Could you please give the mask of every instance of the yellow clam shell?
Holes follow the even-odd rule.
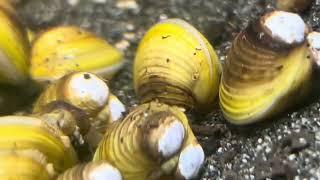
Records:
[[[73,166],[77,162],[77,158],[75,152],[70,143],[70,140],[57,129],[52,126],[50,126],[43,121],[37,118],[28,117],[24,116],[5,116],[0,118],[0,150],[14,151],[25,150],[40,151],[47,159],[48,163],[52,163],[55,171],[57,172],[61,172]]]
[[[144,36],[139,45],[134,62],[133,72],[134,78],[134,86],[137,96],[144,102],[148,102],[157,99],[162,102],[187,108],[195,107],[199,109],[209,108],[217,96],[221,68],[216,53],[204,36],[190,24],[180,19],[167,19],[153,26]]]
[[[158,151],[154,149],[154,141],[158,140],[161,133],[165,130],[163,129],[153,131],[149,129],[157,128],[161,126],[167,127],[167,120],[174,119],[180,121],[184,129],[184,139],[181,148],[187,147],[198,143],[191,129],[188,124],[188,120],[182,111],[178,107],[170,106],[156,102],[149,103],[140,105],[131,112],[121,121],[114,122],[107,130],[103,140],[101,142],[95,153],[93,160],[94,161],[106,160],[119,169],[124,179],[130,180],[139,179],[150,179],[164,175],[173,175],[179,162],[179,154],[170,154],[172,155],[167,157],[164,152],[161,156]]]
[[[221,108],[226,119],[235,124],[247,124],[264,119],[269,118],[298,102],[307,92],[310,87],[310,83],[312,70],[312,61],[309,60],[310,54],[306,41],[306,28],[304,22],[298,15],[281,11],[275,11],[265,15],[237,35],[228,54],[227,59],[224,65],[219,95]],[[279,21],[281,25],[277,24]]]
[[[28,60],[30,52],[30,47],[28,39],[26,33],[26,31],[14,13],[11,13],[8,9],[3,7],[0,4],[0,65],[1,69],[0,70],[0,83],[7,83],[16,85],[24,83],[28,78],[28,72],[29,64]]]
[[[41,152],[34,150],[7,151],[0,151],[0,180],[11,180],[15,179],[32,180],[48,180],[52,179],[52,175],[49,169],[50,164],[47,164],[45,156]]]
[[[123,63],[121,53],[110,45],[104,40],[91,33],[77,27],[71,26],[62,26],[47,30],[41,34],[34,40],[31,55],[31,64],[30,73],[33,79],[40,82],[45,81],[51,81],[56,80],[67,74],[77,71],[89,71],[95,73],[104,77],[109,78],[121,68]]]

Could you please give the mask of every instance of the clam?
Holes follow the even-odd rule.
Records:
[[[3,6],[7,3],[3,2],[0,5],[0,57],[0,83],[5,84],[10,84],[17,85],[24,84],[28,78],[28,71],[29,65],[28,60],[30,52],[30,47],[26,31],[22,24],[20,23],[18,18],[17,18],[15,13],[11,12],[9,6]]]
[[[46,163],[46,158],[44,154],[36,150],[0,150],[0,179],[5,180],[19,179],[28,180],[34,180],[39,179],[44,180],[48,180],[52,179],[53,175],[51,169],[51,164]]]
[[[191,25],[180,19],[169,19],[160,22],[149,29],[139,44],[138,50],[135,57],[133,71],[134,86],[136,94],[140,98],[142,103],[149,102],[156,99],[161,102],[186,108],[191,108],[195,107],[201,110],[207,110],[217,97],[221,68],[216,53],[209,43],[202,34]]]
[[[89,136],[84,138],[92,147],[96,147],[104,133],[108,125],[122,118],[122,114],[125,110],[125,107],[118,98],[111,93],[106,83],[97,75],[87,72],[78,72],[69,74],[54,82],[48,85],[47,89],[42,92],[37,100],[34,104],[33,112],[33,116],[36,116],[44,120],[60,129],[71,138],[76,140],[82,144],[83,142],[83,136]]]
[[[104,77],[109,78],[123,66],[122,55],[118,50],[114,48],[104,40],[91,33],[77,27],[71,26],[61,26],[59,27],[52,28],[42,33],[34,40],[31,52],[31,63],[30,72],[32,79],[38,82],[54,81],[69,73],[77,71],[89,71]]]
[[[176,177],[187,179],[195,178],[204,160],[204,154],[202,149],[191,130],[188,124],[188,120],[182,111],[177,107],[164,104],[157,102],[151,102],[149,103],[140,105],[130,112],[122,121],[118,121],[109,126],[103,139],[100,143],[94,155],[93,162],[104,160],[109,162],[114,166],[119,169],[124,179],[154,179],[166,176],[171,178]]]
[[[77,161],[77,158],[74,150],[71,145],[68,137],[63,134],[60,130],[48,124],[40,119],[31,117],[23,116],[5,116],[0,118],[0,159],[4,159],[9,158],[14,159],[14,157],[10,157],[10,154],[3,155],[1,152],[3,151],[22,152],[29,152],[24,155],[28,155],[31,157],[38,158],[42,157],[46,159],[46,162],[52,164],[52,172],[61,172],[75,165]],[[8,175],[15,170],[20,170],[15,167],[17,166],[10,167],[15,169],[9,169],[9,164],[6,168]],[[25,172],[30,171],[31,174],[33,170],[31,165],[30,168],[25,170]],[[20,161],[15,164],[22,166],[24,161]],[[1,173],[3,173],[2,168],[1,169]],[[39,164],[34,166],[40,166]],[[12,163],[9,161],[8,163]]]
[[[55,82],[50,84],[46,89],[40,96],[35,103],[33,111],[35,113],[39,112],[48,104],[55,101],[62,101],[70,104],[86,112],[89,117],[94,117],[108,102],[109,93],[109,89],[106,83],[100,78],[94,74],[87,72],[77,72],[66,75],[62,78]]]
[[[225,62],[222,77],[219,94],[221,108],[226,119],[230,122],[236,124],[247,124],[269,118],[299,102],[309,92],[312,72],[313,61],[310,60],[310,51],[306,38],[308,31],[306,25],[299,15],[292,13],[281,11],[274,11],[266,14],[256,21],[251,23],[248,27],[238,34],[234,40]]]

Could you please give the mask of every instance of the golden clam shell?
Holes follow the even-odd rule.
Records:
[[[6,151],[0,150],[0,180],[11,180],[15,179],[32,180],[48,180],[52,179],[52,175],[49,169],[50,165],[46,163],[46,158],[41,152],[34,150],[22,150],[14,151],[10,150]]]
[[[28,71],[29,65],[28,60],[30,52],[30,47],[26,32],[26,31],[14,13],[13,13],[6,7],[0,4],[0,65],[0,82],[5,83],[17,85],[18,84],[23,84],[28,78]]]
[[[237,35],[227,56],[223,71],[219,95],[221,108],[226,119],[232,123],[237,124],[247,124],[264,119],[268,118],[286,109],[300,100],[308,92],[312,70],[312,61],[309,60],[310,54],[306,40],[307,29],[305,23],[297,14],[280,11],[274,11],[263,16],[257,21],[251,24],[244,30]]]
[[[196,107],[199,109],[209,108],[217,96],[220,76],[220,64],[217,56],[210,44],[201,33],[188,23],[180,19],[167,19],[153,26],[144,36],[139,45],[134,62],[133,72],[134,80],[134,86],[137,96],[144,102],[148,102],[157,99],[161,102],[186,108]]]
[[[37,118],[22,116],[5,116],[0,118],[0,151],[19,151],[23,150],[38,151],[42,153],[47,159],[48,163],[52,163],[54,168],[55,172],[61,172],[73,166],[77,162],[77,158],[75,152],[70,143],[69,138],[62,134],[59,130],[52,126]]]
[[[30,73],[33,79],[39,82],[56,80],[67,74],[77,71],[89,71],[95,73],[104,77],[109,78],[121,68],[123,63],[121,53],[110,45],[104,40],[91,33],[77,27],[71,26],[62,26],[47,30],[41,34],[34,40],[31,55],[31,64]]]
[[[104,137],[95,153],[93,161],[106,160],[119,169],[124,179],[147,179],[158,178],[164,175],[175,175],[189,179],[196,176],[204,160],[204,155],[201,147],[198,143],[188,124],[188,120],[182,111],[178,107],[170,106],[156,102],[152,102],[147,104],[143,104],[139,106],[127,115],[122,121],[118,121],[114,123],[108,128]],[[185,156],[192,156],[195,162],[185,161]],[[188,167],[188,173],[186,173],[184,167]],[[174,143],[168,139],[174,139]],[[190,168],[190,163],[192,167]]]

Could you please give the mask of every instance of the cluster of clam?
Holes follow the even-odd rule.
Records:
[[[41,88],[42,92],[34,103],[31,111],[13,115],[0,117],[0,160],[0,179],[125,179],[167,179],[178,178],[189,179],[196,176],[204,160],[204,154],[192,131],[184,114],[178,107],[164,104],[157,101],[151,101],[141,105],[132,110],[126,117],[122,117],[126,107],[111,92],[104,79],[110,79],[115,72],[120,69],[123,63],[121,53],[102,39],[89,32],[74,26],[65,26],[52,28],[35,35],[21,24],[14,9],[8,1],[0,1],[0,61],[1,65],[0,74],[0,81],[3,86],[25,87],[29,84],[35,84]],[[77,164],[83,155],[77,147],[89,147],[94,153],[93,161],[83,164]]]
[[[299,15],[282,11],[274,11],[266,14],[252,23],[236,36],[223,66],[221,65],[213,48],[203,35],[191,25],[181,19],[167,19],[156,24],[147,32],[141,41],[135,57],[133,70],[135,92],[143,103],[133,109],[124,117],[125,107],[110,91],[104,79],[110,79],[122,66],[122,55],[105,41],[91,33],[74,26],[67,26],[52,28],[35,36],[19,23],[13,7],[6,1],[0,1],[0,82],[5,86],[9,84],[20,87],[32,82],[44,89],[35,102],[30,113],[0,117],[0,179],[113,179],[191,179],[196,177],[204,161],[204,153],[190,127],[184,111],[190,109],[207,112],[214,108],[218,100],[224,116],[230,122],[236,124],[246,124],[269,118],[293,105],[305,96],[310,89],[314,64],[319,62],[320,37],[319,33],[311,32]],[[81,153],[77,153],[77,145],[88,145],[94,153],[91,163],[78,164]]]

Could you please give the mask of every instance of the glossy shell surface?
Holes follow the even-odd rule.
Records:
[[[295,104],[307,93],[310,86],[312,67],[312,62],[310,59],[310,55],[305,38],[305,30],[300,26],[300,31],[296,32],[294,28],[291,32],[297,34],[296,41],[293,41],[292,36],[285,36],[291,33],[282,29],[276,29],[279,34],[283,33],[284,37],[272,37],[265,28],[264,23],[268,23],[267,18],[272,16],[289,17],[295,20],[293,26],[299,22],[303,23],[302,19],[297,17],[294,13],[278,12],[267,14],[258,21],[250,25],[243,31],[239,33],[235,39],[229,52],[225,63],[221,82],[219,95],[221,108],[226,119],[235,124],[247,124],[264,119],[269,118]],[[286,28],[292,28],[290,23]]]
[[[54,27],[46,31],[37,36],[33,43],[31,58],[31,64],[30,73],[33,79],[39,82],[56,80],[69,73],[77,71],[88,71],[93,72],[107,78],[111,78],[113,74],[117,72],[121,68],[123,63],[122,58],[122,54],[104,40],[91,33],[77,27],[71,26]]]
[[[22,84],[28,79],[29,57],[30,51],[30,47],[26,32],[26,31],[15,14],[11,12],[6,8],[4,8],[0,3],[0,27],[1,25],[0,32],[0,66],[2,67],[0,70],[0,83],[4,83],[16,85],[18,84]]]
[[[186,108],[190,108],[195,107],[199,109],[203,109],[208,108],[208,105],[212,104],[217,96],[220,76],[220,64],[214,50],[202,34],[191,25],[184,21],[179,19],[167,19],[153,26],[144,36],[139,45],[137,53],[134,62],[134,86],[137,96],[144,102],[149,102],[156,99],[162,102]]]
[[[32,150],[41,152],[47,159],[48,163],[52,163],[54,168],[56,172],[60,172],[72,166],[77,162],[77,158],[75,152],[70,143],[70,140],[65,136],[57,129],[47,124],[41,120],[37,118],[28,117],[22,116],[5,116],[0,118],[0,149],[9,151],[10,150]]]
[[[0,153],[0,179],[5,180],[19,179],[28,180],[35,180],[39,179],[44,180],[49,180],[52,178],[50,174],[47,169],[48,164],[46,162],[44,155],[42,154],[38,151],[27,151],[29,150],[21,151],[16,151],[12,150],[6,151],[1,150]]]

